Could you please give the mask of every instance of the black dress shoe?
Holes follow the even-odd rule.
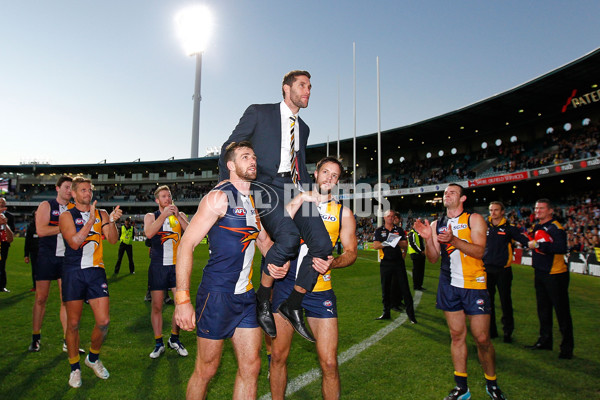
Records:
[[[278,310],[279,314],[289,322],[297,333],[307,340],[313,342],[317,342],[313,336],[304,323],[304,316],[302,308],[298,309],[291,309],[286,300],[279,306]]]
[[[529,346],[524,346],[528,349],[533,350],[552,350],[552,345],[545,344],[538,342],[537,342],[533,345]]]
[[[382,315],[374,319],[377,320],[390,320],[391,318],[391,316],[389,312],[384,312]]]
[[[276,337],[276,328],[274,318],[272,313],[270,301],[266,300],[261,302],[257,301],[257,321],[259,325],[267,335],[273,338]]]
[[[410,322],[413,324],[417,324],[417,321],[414,315],[411,317],[409,317]]]

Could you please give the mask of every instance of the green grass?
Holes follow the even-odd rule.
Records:
[[[29,290],[31,285],[30,266],[23,263],[23,240],[18,238],[11,247],[7,266],[9,294],[0,294],[0,399],[184,399],[187,381],[193,369],[196,349],[195,333],[183,332],[181,338],[191,353],[183,359],[170,350],[156,361],[148,357],[154,343],[150,320],[150,304],[143,301],[147,284],[148,252],[143,243],[133,243],[137,274],[129,276],[127,266],[122,264],[120,277],[111,278],[118,246],[104,245],[111,300],[111,324],[109,334],[100,355],[112,376],[106,381],[98,380],[88,368],[82,367],[83,387],[72,390],[68,385],[69,367],[66,354],[61,351],[62,333],[58,317],[58,294],[56,284],[52,287],[43,329],[42,351],[38,353],[27,353],[31,332],[31,313],[34,296]],[[536,341],[538,328],[531,267],[515,266],[513,288],[516,321],[515,342],[510,344],[495,340],[499,383],[510,399],[600,399],[600,335],[600,278],[572,274],[570,290],[576,345],[574,360],[557,359],[560,334],[555,325],[555,351],[531,352],[522,347]],[[418,325],[403,324],[375,344],[340,366],[343,399],[441,399],[453,385],[448,333],[442,313],[434,307],[438,267],[427,264],[425,288],[416,311]],[[355,265],[333,273],[339,309],[340,353],[361,342],[389,323],[373,319],[381,313],[381,297],[378,268],[374,252],[361,252]],[[209,388],[208,399],[231,399],[236,365],[231,345],[227,341],[219,371]],[[313,345],[295,336],[289,363],[289,375],[291,380],[318,365]],[[483,377],[473,342],[469,336],[469,381],[474,400],[486,398]],[[86,306],[81,324],[81,345],[87,349],[93,322],[91,310]],[[320,399],[320,382],[314,382],[288,397],[292,399]],[[196,250],[193,286],[198,285],[207,257],[207,248],[203,245]],[[265,356],[257,393],[261,396],[269,392]],[[164,335],[168,335],[173,306],[165,306]]]

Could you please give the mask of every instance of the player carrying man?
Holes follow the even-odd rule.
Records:
[[[195,369],[187,385],[187,399],[205,399],[208,384],[217,371],[222,353],[224,339],[231,338],[238,364],[233,399],[250,399],[256,397],[260,361],[261,331],[257,322],[255,293],[251,281],[255,242],[264,254],[263,240],[268,236],[261,226],[250,191],[250,182],[256,178],[257,167],[255,155],[250,142],[243,141],[230,143],[224,155],[231,179],[219,183],[200,203],[197,211],[181,241],[178,251],[175,317],[176,322],[182,329],[190,331],[196,327],[197,337],[197,353]],[[190,277],[192,269],[194,249],[207,234],[209,238],[210,258],[205,268],[196,298],[196,311],[190,301]],[[282,278],[288,270],[284,267],[278,268],[270,265],[272,276]]]
[[[343,247],[343,253],[334,259],[327,261],[314,257],[313,263],[321,274],[312,292],[307,293],[302,302],[302,306],[305,310],[308,322],[315,337],[317,352],[322,372],[322,395],[325,400],[338,399],[340,395],[340,383],[337,359],[338,331],[336,297],[332,289],[330,269],[342,268],[353,264],[357,256],[356,222],[351,210],[342,206],[332,195],[331,190],[337,183],[343,171],[342,163],[336,157],[326,157],[319,161],[314,174],[316,183],[314,191],[300,194],[287,205],[286,209],[292,218],[305,201],[315,202],[329,234],[333,248],[339,237]],[[273,400],[283,400],[287,383],[287,358],[289,354],[294,330],[291,324],[276,311],[280,304],[287,298],[293,289],[298,266],[308,251],[307,245],[303,243],[300,248],[299,257],[291,263],[289,272],[284,279],[275,281],[273,292],[273,307],[277,333],[276,337],[272,338],[270,376],[271,391]]]

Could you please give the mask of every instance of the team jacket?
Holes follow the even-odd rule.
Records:
[[[498,225],[494,225],[490,217],[488,217],[487,222],[488,227],[486,247],[483,257],[484,264],[487,271],[497,271],[503,268],[511,267],[512,259],[512,240],[518,241],[526,247],[529,239],[524,235],[514,226],[510,224],[503,217]]]
[[[218,190],[227,194],[228,206],[225,215],[216,222],[208,232],[210,257],[203,271],[201,286],[207,290],[212,291],[242,294],[252,289],[252,264],[255,252],[255,241],[260,231],[260,222],[252,196],[246,196],[239,192],[231,182],[226,182],[212,190]]]
[[[395,246],[397,247],[386,246],[378,250],[379,255],[381,262],[400,262],[404,263],[404,260],[402,256],[402,251],[399,244]],[[388,230],[384,225],[376,229],[374,236],[374,241],[385,242],[390,234],[395,234],[400,236],[400,241],[406,240],[406,235],[404,230],[394,225],[392,229]]]
[[[542,224],[536,224],[533,230],[533,235],[539,246],[533,251],[532,258],[532,263],[535,270],[542,273],[553,274],[563,273],[568,271],[563,255],[567,252],[567,240],[566,233],[561,224],[554,219]]]
[[[486,274],[484,269],[482,260],[477,259],[461,252],[455,247],[444,243],[440,243],[441,257],[440,281],[446,282],[456,287],[470,289],[487,289]],[[438,219],[436,229],[438,235],[451,228],[453,235],[466,242],[472,243],[471,235],[470,220],[471,214],[464,211],[457,217],[453,218],[449,218],[445,215]]]

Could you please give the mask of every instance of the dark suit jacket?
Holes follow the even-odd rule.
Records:
[[[257,160],[258,171],[256,181],[269,184],[273,181],[280,165],[281,143],[281,126],[280,103],[274,104],[255,104],[248,107],[227,141],[223,144],[219,161],[219,176],[221,180],[229,178],[229,171],[224,160],[225,149],[231,142],[250,141],[253,145]],[[306,168],[306,147],[309,134],[309,128],[302,119],[298,118],[299,126],[299,150],[297,154],[300,180],[303,184],[310,184],[311,180]]]

